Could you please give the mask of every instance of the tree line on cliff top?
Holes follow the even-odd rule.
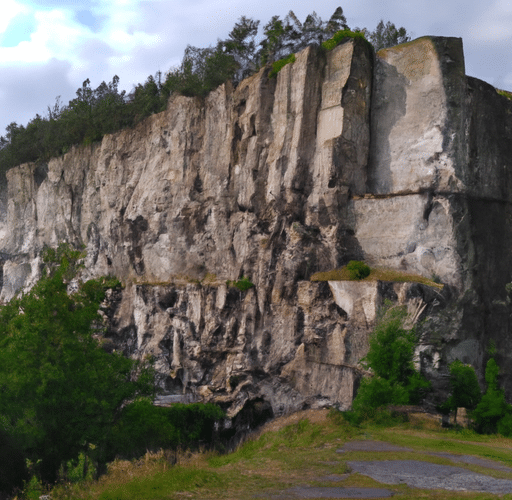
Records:
[[[225,40],[218,40],[216,46],[201,48],[188,45],[180,65],[164,74],[160,72],[149,76],[146,81],[135,86],[129,94],[119,90],[119,77],[115,75],[110,83],[102,82],[96,89],[92,88],[90,80],[86,79],[76,93],[76,97],[64,105],[58,96],[53,106],[48,106],[46,116],[37,115],[25,126],[13,122],[7,126],[5,135],[0,137],[0,174],[3,178],[7,170],[22,163],[47,160],[65,153],[75,144],[90,144],[100,140],[105,135],[136,124],[149,115],[165,110],[170,96],[176,94],[187,96],[206,96],[209,92],[228,80],[233,81],[235,85],[267,64],[274,64],[274,73],[286,62],[292,62],[291,56],[309,45],[323,45],[327,51],[348,36],[366,38],[376,50],[409,41],[405,28],[396,28],[394,24],[381,21],[374,31],[356,28],[352,32],[347,24],[342,8],[338,7],[328,21],[323,21],[314,11],[302,23],[291,10],[284,19],[274,15],[264,27],[261,41],[256,42],[260,22],[242,16]],[[336,43],[325,44],[328,39]]]

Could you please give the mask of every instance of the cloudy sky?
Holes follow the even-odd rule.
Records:
[[[0,135],[4,134],[5,128],[12,120],[24,125],[38,113],[43,115],[58,95],[66,105],[85,79],[89,78],[93,88],[117,74],[120,78],[120,87],[128,91],[159,70],[165,72],[179,63],[187,44],[203,47],[215,44],[218,38],[225,38],[241,15],[261,21],[260,28],[274,15],[285,16],[291,8],[301,21],[314,10],[326,21],[340,4],[350,27],[366,27],[373,30],[381,18],[405,27],[414,38],[426,35],[463,37],[467,73],[500,88],[512,90],[512,2],[505,0],[362,0],[326,0],[320,1],[291,0],[250,2],[238,0],[1,0],[0,29]]]

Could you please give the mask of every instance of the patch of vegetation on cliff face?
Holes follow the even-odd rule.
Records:
[[[232,281],[227,281],[226,283],[228,287],[233,287],[239,290],[240,291],[244,292],[253,287],[254,287],[254,285],[250,280],[250,279],[244,276],[242,276],[242,278],[238,280]]]
[[[370,275],[371,269],[368,265],[361,261],[350,261],[346,267],[352,280],[360,280],[365,278]]]
[[[406,327],[408,317],[406,306],[392,306],[383,310],[377,323],[369,339],[369,349],[367,354],[361,361],[362,366],[371,373],[362,380],[352,404],[352,411],[345,413],[347,419],[353,423],[357,423],[375,416],[378,409],[393,405],[416,405],[421,403],[426,394],[430,389],[430,384],[421,373],[417,371],[414,365],[414,355],[419,337],[414,327],[410,328]]]
[[[349,29],[344,29],[335,33],[333,37],[328,40],[324,41],[321,46],[325,51],[330,51],[348,39],[352,38],[355,39],[362,39],[371,46],[371,45],[366,39],[364,32],[360,31],[353,31]]]
[[[437,283],[433,280],[419,275],[383,268],[371,268],[369,274],[365,278],[359,279],[352,277],[347,265],[344,267],[324,272],[317,272],[310,277],[310,281],[354,281],[354,280],[367,282],[371,281],[406,282],[414,282],[437,288],[442,289],[444,285]]]
[[[294,63],[296,59],[295,54],[290,54],[290,55],[277,61],[273,63],[272,64],[272,69],[269,73],[269,78],[271,78],[276,77],[279,72],[282,68],[288,64]]]
[[[501,96],[505,97],[510,100],[512,100],[512,92],[499,89],[496,89],[496,92]]]

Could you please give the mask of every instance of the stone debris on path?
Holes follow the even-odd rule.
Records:
[[[412,460],[384,460],[382,461],[349,461],[348,464],[353,471],[370,477],[378,482],[386,484],[399,484],[404,483],[412,487],[424,489],[440,489],[462,491],[477,491],[497,494],[512,493],[512,480],[499,479],[469,471],[460,467],[434,464],[428,462]]]

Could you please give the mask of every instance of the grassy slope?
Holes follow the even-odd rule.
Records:
[[[422,416],[412,417],[410,422],[387,428],[368,425],[360,428],[351,427],[338,416],[328,417],[326,411],[309,411],[270,423],[258,437],[247,442],[234,453],[218,456],[206,453],[179,457],[179,466],[171,467],[161,453],[133,463],[120,461],[111,464],[109,474],[99,482],[53,490],[51,499],[151,500],[191,498],[198,499],[232,499],[269,498],[288,488],[299,485],[322,486],[352,486],[383,487],[391,490],[405,498],[431,498],[442,499],[465,498],[496,498],[490,494],[453,492],[440,490],[416,490],[404,485],[383,485],[359,474],[350,474],[346,462],[350,460],[407,459],[425,460],[433,463],[453,465],[500,478],[512,479],[512,474],[459,463],[454,464],[449,459],[422,454],[428,451],[472,455],[495,460],[501,464],[512,466],[512,440],[493,436],[480,436],[468,431],[459,432],[441,429],[437,423]],[[356,452],[336,453],[344,442],[356,439],[381,440],[414,449],[415,453],[409,452]],[[342,482],[334,483],[321,479],[330,474],[347,475]],[[511,494],[501,498],[512,498]]]

